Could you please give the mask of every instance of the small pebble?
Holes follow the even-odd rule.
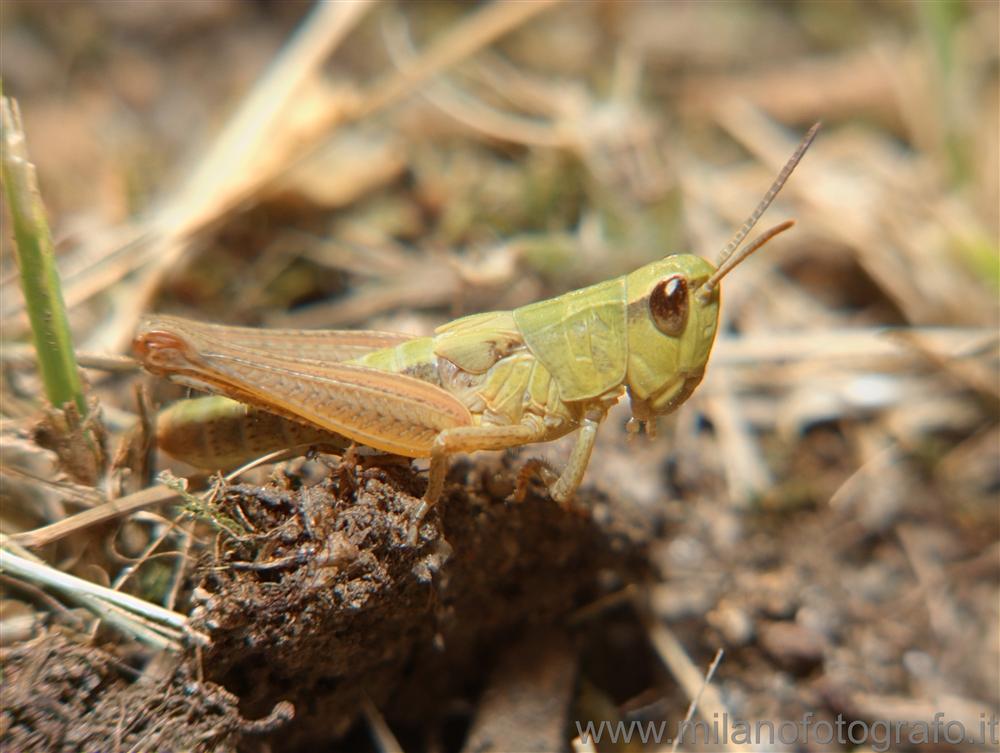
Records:
[[[820,663],[823,659],[826,642],[820,634],[795,622],[789,621],[779,621],[775,622],[764,622],[759,625],[759,641],[762,648],[784,668],[795,673],[804,674]]]
[[[754,637],[754,625],[746,611],[732,605],[723,604],[716,609],[712,610],[706,615],[706,619],[711,626],[718,630],[729,644],[733,646],[744,646]]]

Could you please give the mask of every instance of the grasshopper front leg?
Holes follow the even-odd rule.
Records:
[[[574,496],[582,481],[590,460],[593,448],[596,442],[597,430],[605,414],[595,412],[587,414],[583,420],[574,446],[567,464],[562,473],[554,483],[546,484],[553,499],[565,508],[569,508]]]
[[[581,484],[596,442],[597,430],[604,417],[604,412],[594,411],[588,413],[581,423],[577,438],[569,459],[561,474],[557,474],[542,460],[529,460],[522,468],[518,475],[515,496],[516,501],[521,502],[525,498],[529,481],[532,476],[539,478],[545,485],[553,499],[566,510],[570,509],[575,493]]]

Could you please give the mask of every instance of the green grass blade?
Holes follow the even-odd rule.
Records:
[[[2,174],[4,191],[16,243],[16,256],[37,354],[39,367],[47,397],[54,406],[60,407],[73,401],[83,416],[88,410],[76,361],[54,256],[52,239],[38,187],[34,166],[28,158],[26,140],[16,102],[2,96]]]

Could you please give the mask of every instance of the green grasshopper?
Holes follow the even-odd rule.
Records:
[[[509,448],[579,433],[565,469],[558,475],[540,463],[536,468],[554,500],[567,507],[582,481],[600,426],[610,408],[627,394],[631,403],[630,435],[645,425],[651,434],[657,417],[675,411],[701,382],[717,331],[721,280],[752,253],[795,223],[786,220],[739,248],[809,147],[820,125],[812,126],[754,211],[720,255],[716,265],[691,254],[670,255],[623,276],[519,308],[471,315],[440,326],[430,338],[369,331],[315,331],[267,330],[214,325],[161,315],[143,321],[133,346],[146,370],[319,430],[342,448],[347,440],[400,456],[431,459],[427,489],[413,517],[412,541],[426,512],[441,497],[450,456],[456,453]],[[201,466],[214,466],[219,458],[207,457],[193,460]]]

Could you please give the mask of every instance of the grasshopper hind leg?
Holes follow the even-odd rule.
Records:
[[[544,440],[548,434],[541,419],[508,426],[474,426],[445,429],[437,437],[432,448],[427,491],[412,516],[408,537],[410,545],[416,545],[420,523],[442,494],[450,455],[459,452],[471,452],[479,450],[500,450]],[[597,430],[604,416],[604,412],[589,412],[581,422],[576,442],[564,471],[558,475],[541,461],[529,462],[527,473],[538,473],[554,500],[568,510],[583,478],[596,440]],[[517,483],[521,487],[521,474]]]
[[[545,427],[539,421],[505,426],[470,426],[445,429],[436,438],[432,447],[427,489],[422,500],[412,515],[408,538],[410,545],[416,545],[420,525],[426,515],[439,499],[442,493],[451,455],[460,452],[471,452],[481,450],[499,450],[539,441],[545,438]]]

